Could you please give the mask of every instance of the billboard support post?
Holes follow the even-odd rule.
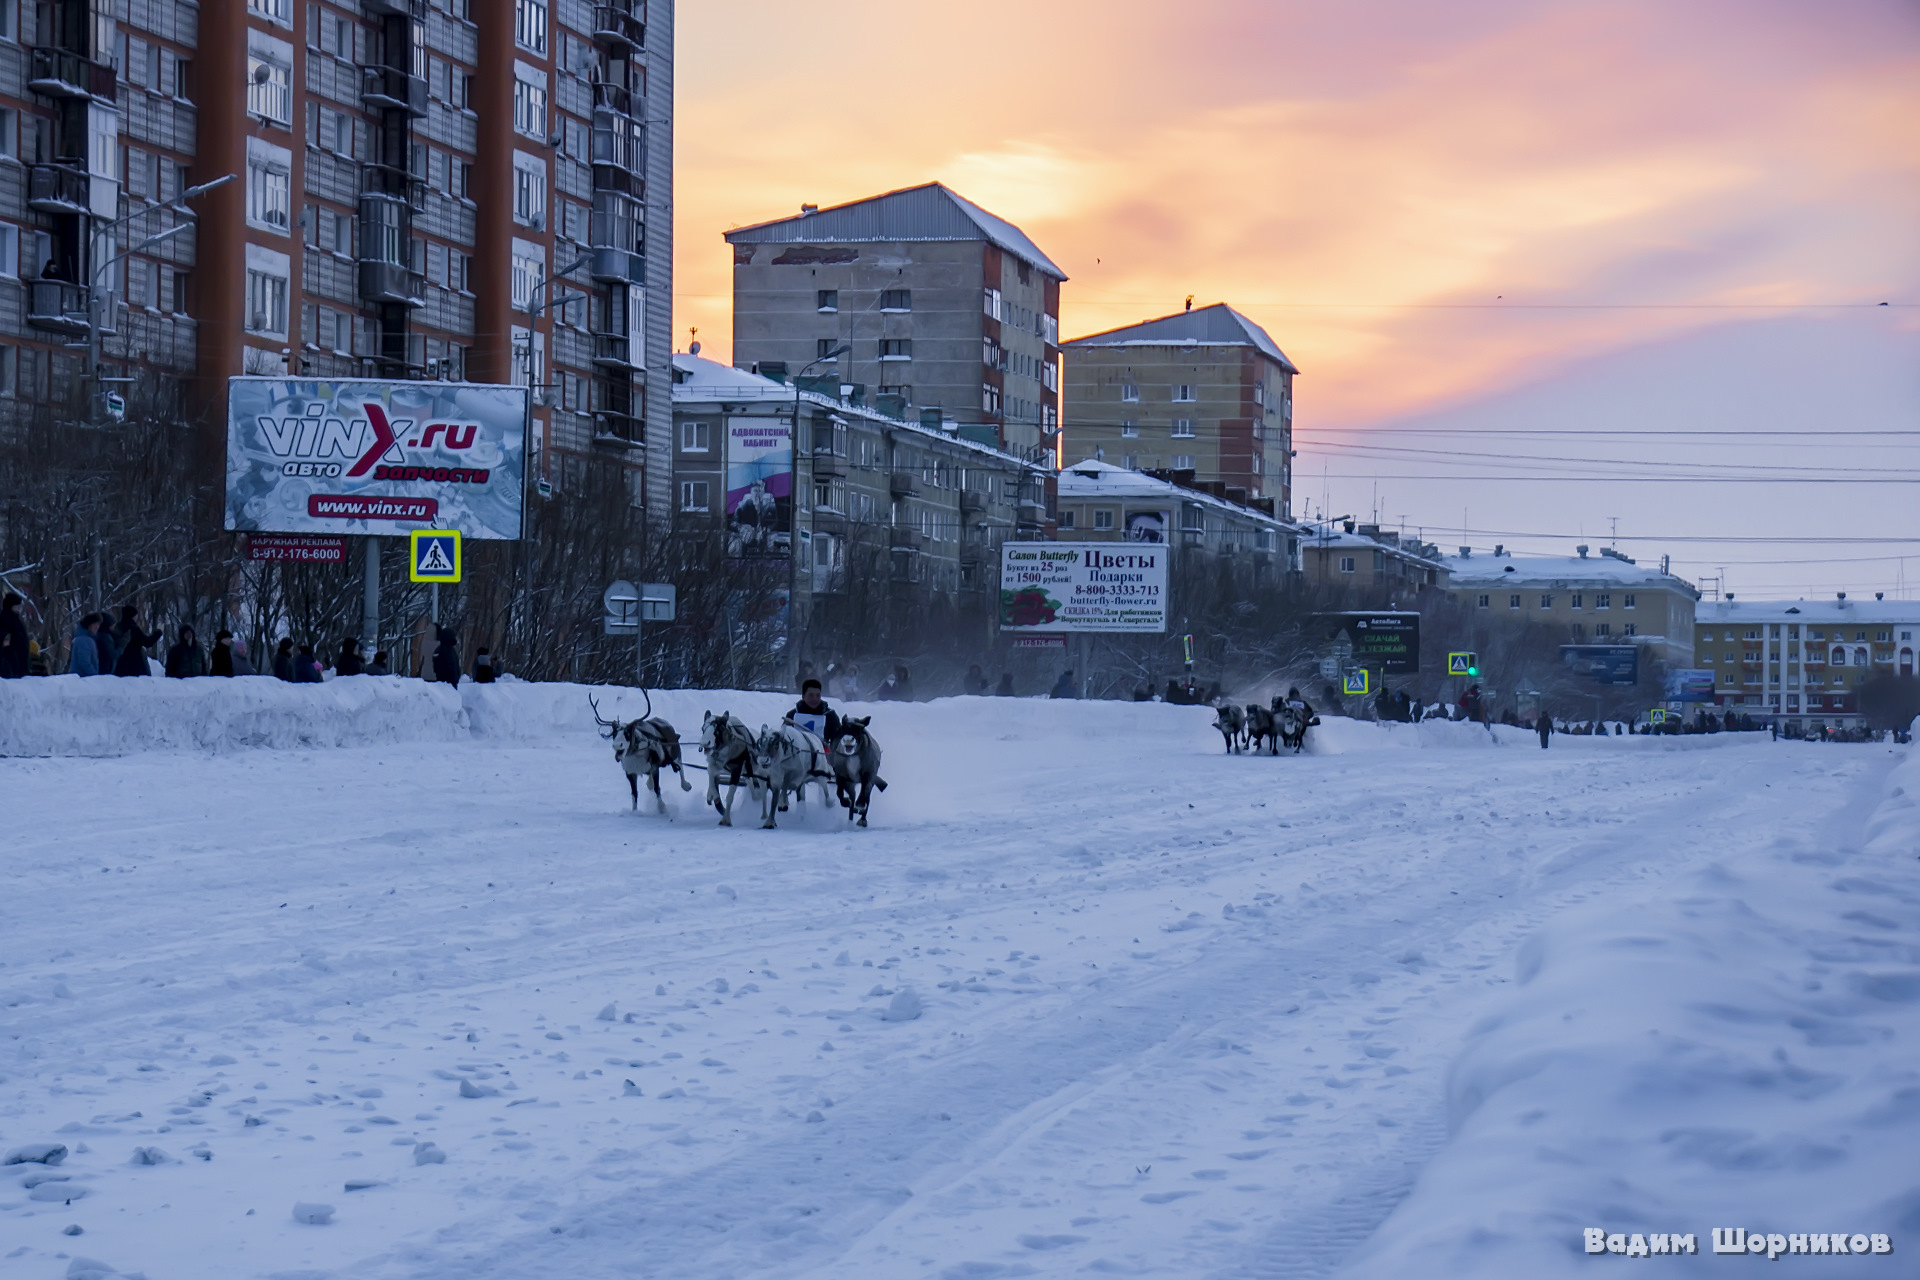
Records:
[[[365,540],[364,588],[363,605],[363,633],[366,638],[367,659],[369,662],[379,649],[380,601],[379,566],[379,544],[377,536],[369,535]]]

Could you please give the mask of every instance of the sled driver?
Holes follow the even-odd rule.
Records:
[[[1305,701],[1297,687],[1290,687],[1287,693],[1285,705],[1293,709],[1300,718],[1303,727],[1311,727],[1320,723],[1311,705]]]
[[[823,701],[821,681],[810,677],[803,682],[801,698],[787,717],[789,721],[827,743],[835,742],[840,736],[840,717]]]

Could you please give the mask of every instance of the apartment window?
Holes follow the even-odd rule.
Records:
[[[291,79],[292,45],[252,30],[249,34],[249,53],[247,69],[247,113],[284,126],[291,125]]]
[[[1135,384],[1122,384],[1121,391],[1121,401],[1128,403],[1135,403],[1139,401],[1140,397],[1139,387]]]
[[[1623,625],[1623,634],[1627,636],[1633,636],[1637,634],[1637,624],[1632,623],[1628,623]]]
[[[1192,402],[1197,399],[1192,385],[1184,384],[1178,384],[1173,387],[1172,401],[1176,403]]]
[[[251,138],[247,166],[247,219],[250,224],[285,234],[289,233],[291,199],[290,176],[290,153],[285,149],[263,145]]]
[[[710,423],[689,421],[681,423],[681,451],[692,453],[705,453],[710,451]]]
[[[891,289],[882,292],[879,308],[884,311],[906,312],[911,310],[911,291],[906,289]]]
[[[1599,609],[1606,609],[1611,607],[1611,597],[1610,593],[1596,593],[1594,608]]]
[[[1195,436],[1194,420],[1185,418],[1175,418],[1172,423],[1172,436],[1176,438],[1191,438]]]
[[[1623,608],[1632,609],[1636,607],[1636,595],[1632,593],[1628,593],[1623,596]],[[1731,640],[1731,633],[1729,637]]]
[[[548,7],[544,0],[516,0],[515,38],[520,46],[537,54],[545,55],[548,45]]]
[[[984,315],[997,321],[1001,320],[1003,311],[1001,293],[998,289],[986,288],[984,292],[983,303]]]
[[[1173,455],[1171,459],[1171,468],[1176,471],[1183,470],[1195,470],[1195,459],[1193,455]]]
[[[1579,593],[1574,593],[1570,595],[1570,608],[1575,609],[1581,609],[1583,606],[1583,595]]]
[[[283,26],[291,26],[289,0],[248,0],[248,9],[250,13],[263,17],[270,21]]]
[[[1124,420],[1121,424],[1120,434],[1122,438],[1138,438],[1138,423],[1132,420]]]
[[[1543,609],[1551,609],[1554,597],[1550,594],[1542,594],[1540,597],[1540,607]]]
[[[1139,470],[1138,454],[1127,454],[1123,456],[1122,464],[1126,469],[1133,470]]]
[[[1594,631],[1594,635],[1598,638],[1608,637],[1611,633],[1611,629],[1610,624],[1605,623],[1595,624]]]
[[[1522,596],[1518,594],[1512,594],[1509,598],[1509,609],[1520,609],[1522,606]]]
[[[0,223],[0,275],[9,278],[19,278],[20,228],[14,224]]]
[[[1067,532],[1073,531],[1075,527],[1075,513],[1070,509],[1062,509],[1058,514],[1057,527],[1060,531]]]
[[[1353,556],[1343,556],[1339,558],[1339,564],[1340,572],[1345,573],[1353,573],[1357,571],[1357,559]]]
[[[21,159],[19,132],[19,113],[13,108],[0,107],[0,155],[17,159]],[[0,5],[6,4],[6,0],[0,0]]]
[[[517,311],[524,311],[532,302],[536,288],[545,275],[546,265],[545,251],[540,245],[516,239],[512,247],[512,304]]]
[[[1477,596],[1476,604],[1478,608],[1484,609],[1490,607],[1490,596],[1486,594],[1481,594]]]
[[[288,280],[285,275],[273,275],[263,271],[249,269],[247,273],[247,309],[246,330],[250,333],[283,340],[287,337]]]
[[[538,228],[544,226],[546,211],[546,167],[539,159],[516,152],[514,160],[514,218],[519,224]]]
[[[912,358],[912,339],[882,339],[879,343],[879,356],[881,360],[908,360]]]
[[[816,295],[817,305],[817,311],[823,313],[832,313],[837,312],[839,304],[838,291],[831,289],[818,290]]]
[[[680,507],[681,511],[704,513],[709,511],[709,482],[704,480],[689,480],[680,483]]]
[[[526,78],[517,77],[514,82],[514,118],[516,131],[525,136],[543,140],[547,137],[547,90],[544,85],[532,83]]]
[[[1093,514],[1093,529],[1098,532],[1111,532],[1114,527],[1114,512],[1110,510],[1096,510]]]

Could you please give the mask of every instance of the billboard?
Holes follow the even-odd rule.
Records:
[[[727,420],[725,445],[727,540],[728,555],[734,557],[789,556],[792,541],[793,469],[792,435],[788,424],[778,419],[740,417]]]
[[[1124,536],[1127,542],[1161,544],[1169,542],[1172,529],[1172,512],[1163,510],[1148,511],[1130,511],[1125,518]]]
[[[1707,703],[1714,702],[1714,672],[1709,669],[1677,669],[1667,673],[1664,692],[1665,699],[1669,701]]]
[[[1632,645],[1589,645],[1585,646],[1561,646],[1560,653],[1563,661],[1572,673],[1588,675],[1596,684],[1630,686],[1637,684],[1639,649]]]
[[[1011,542],[1003,544],[1001,595],[1001,629],[1018,633],[1104,632],[1166,632],[1169,547],[1142,543],[1095,543]]]
[[[225,527],[229,530],[307,534],[402,534],[425,528],[456,528],[470,539],[513,540],[522,536],[526,448],[526,390],[512,386],[434,382],[236,377],[229,380]]]
[[[1419,673],[1420,636],[1419,631],[1420,616],[1416,611],[1337,614],[1340,629],[1346,633],[1353,647],[1351,663],[1375,669],[1386,675]]]

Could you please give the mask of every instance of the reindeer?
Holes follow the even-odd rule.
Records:
[[[655,796],[658,814],[666,814],[660,783],[660,768],[669,766],[679,778],[682,791],[691,791],[691,785],[683,772],[679,737],[671,722],[651,715],[650,695],[643,688],[643,696],[647,696],[646,711],[641,718],[626,722],[602,717],[593,698],[588,697],[596,722],[602,729],[604,737],[613,740],[615,756],[629,779],[633,810],[637,811],[640,774],[647,773],[649,791]]]
[[[1248,704],[1245,708],[1246,734],[1249,747],[1258,754],[1263,739],[1270,744],[1272,754],[1278,754],[1278,740],[1275,716],[1271,710],[1258,704]]]
[[[701,745],[707,761],[706,768],[708,779],[706,802],[722,814],[719,825],[731,827],[734,798],[743,778],[747,781],[752,795],[757,799],[761,791],[761,780],[755,771],[752,758],[754,737],[744,722],[724,711],[717,716],[710,712],[704,713]],[[719,795],[719,777],[723,771],[728,774],[729,784],[724,806]]]
[[[1244,750],[1247,719],[1245,712],[1239,705],[1223,703],[1216,707],[1216,718],[1215,727],[1221,732],[1226,743],[1226,749],[1230,754]]]
[[[888,785],[879,775],[882,754],[877,742],[868,731],[871,717],[843,717],[840,723],[843,731],[835,743],[831,756],[831,766],[840,802],[847,810],[849,820],[857,820],[858,826],[867,827],[870,797],[875,789],[884,791]]]
[[[810,780],[819,786],[823,804],[828,803],[825,782],[834,776],[826,768],[826,748],[819,738],[789,720],[774,730],[763,726],[752,747],[752,766],[766,789],[761,793],[764,830],[777,828],[776,813],[788,809],[787,796],[791,794],[804,806],[804,788]]]
[[[1303,749],[1305,734],[1309,728],[1320,723],[1318,718],[1304,701],[1278,696],[1274,696],[1272,713],[1279,738],[1275,748],[1276,755],[1282,745],[1298,754]]]

